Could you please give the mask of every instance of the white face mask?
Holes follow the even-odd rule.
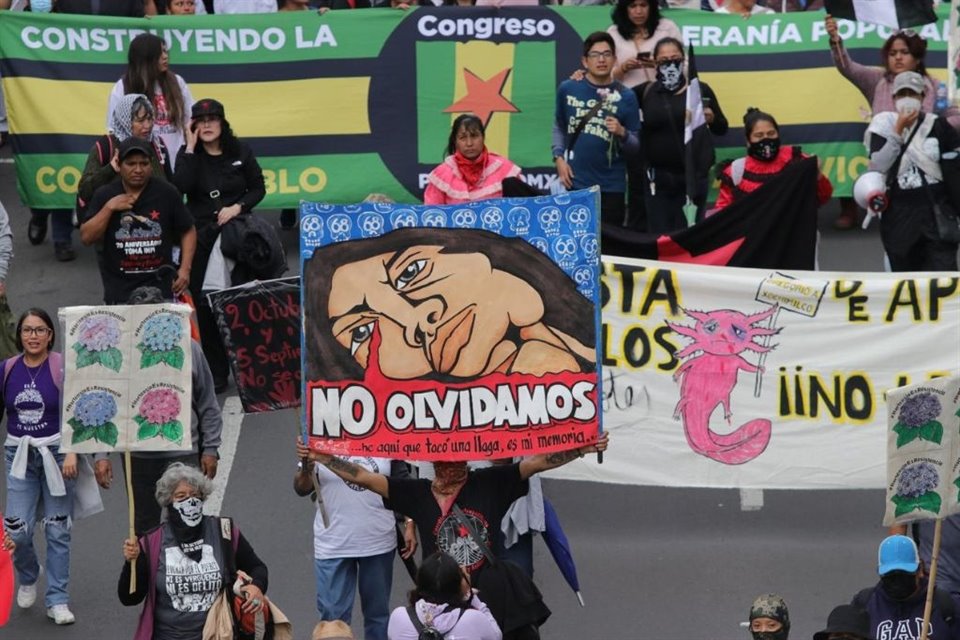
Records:
[[[177,511],[185,524],[189,527],[195,527],[201,522],[203,515],[203,502],[198,498],[192,497],[184,500],[173,502],[171,506]]]
[[[903,97],[895,99],[896,111],[902,115],[908,115],[916,112],[920,110],[922,105],[920,98],[910,97]]]

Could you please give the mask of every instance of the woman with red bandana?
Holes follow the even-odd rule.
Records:
[[[759,188],[769,180],[777,175],[789,164],[808,156],[802,153],[798,146],[781,145],[778,124],[772,115],[755,108],[749,108],[744,116],[744,131],[747,143],[747,156],[728,163],[719,175],[720,189],[714,212],[723,209],[747,194]],[[817,201],[821,206],[829,200],[834,189],[828,178],[820,172],[817,183]]]
[[[463,114],[454,120],[448,143],[446,159],[430,173],[424,195],[424,204],[433,205],[454,204],[501,197],[503,190],[502,183],[505,178],[514,178],[520,175],[520,168],[506,158],[488,151],[485,145],[485,132],[484,125],[480,118],[471,114]]]

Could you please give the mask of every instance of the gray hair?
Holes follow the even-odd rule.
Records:
[[[213,492],[213,483],[197,468],[177,462],[168,466],[156,484],[155,498],[161,507],[166,507],[172,503],[174,492],[181,482],[185,482],[197,490],[199,499],[204,500]]]

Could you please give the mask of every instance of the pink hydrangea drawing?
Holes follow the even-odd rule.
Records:
[[[112,316],[104,314],[96,314],[84,318],[79,322],[77,340],[72,347],[77,354],[77,369],[99,364],[119,373],[123,360],[122,354],[118,347],[121,337],[121,331],[119,321]]]
[[[134,418],[139,427],[137,436],[139,440],[145,440],[159,436],[168,441],[180,444],[183,438],[183,426],[178,419],[181,409],[181,400],[176,391],[166,387],[160,387],[147,392],[141,399],[138,413]]]

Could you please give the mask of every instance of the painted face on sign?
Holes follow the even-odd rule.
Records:
[[[308,353],[307,374],[312,380],[359,379],[367,368],[376,365],[384,376],[395,379],[465,380],[497,372],[542,374],[592,369],[596,361],[594,348],[594,305],[579,293],[574,282],[548,257],[523,240],[504,238],[488,231],[434,228],[403,228],[376,238],[343,242],[318,249],[305,265],[305,309]],[[373,336],[379,335],[379,346],[373,358]]]
[[[329,307],[336,339],[351,351],[362,366],[366,366],[370,353],[370,339],[374,324],[379,323],[382,338],[380,364],[384,374],[391,377],[419,377],[431,372],[458,377],[472,377],[496,370],[516,351],[516,345],[506,337],[511,327],[532,325],[540,321],[543,314],[543,303],[538,293],[521,279],[492,267],[484,254],[446,254],[440,246],[415,246],[406,250],[384,254],[341,267],[334,274]]]

